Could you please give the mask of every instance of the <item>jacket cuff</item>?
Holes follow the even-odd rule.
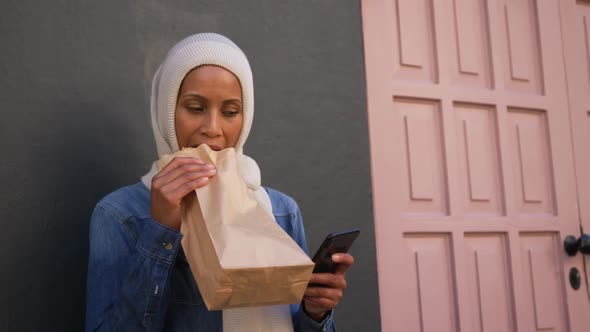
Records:
[[[330,310],[322,322],[317,322],[308,316],[305,312],[302,305],[301,305],[296,315],[296,319],[298,327],[297,331],[319,331],[324,332],[335,331],[335,328],[333,318],[333,310]]]
[[[138,250],[144,255],[150,258],[170,264],[174,263],[174,261],[178,253],[181,243],[182,235],[179,231],[163,225],[159,223],[151,217],[145,217],[143,218],[139,218],[139,224],[141,228],[139,237],[137,243]]]

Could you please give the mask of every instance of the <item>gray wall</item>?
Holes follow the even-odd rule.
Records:
[[[348,275],[349,287],[335,315],[341,331],[376,331],[380,329],[369,163],[360,6],[356,0],[292,1],[184,1],[93,1],[67,0],[44,2],[28,1],[3,1],[0,5],[0,111],[0,148],[3,155],[0,164],[0,253],[2,257],[0,309],[0,331],[38,330],[77,331],[83,328],[85,300],[84,294],[88,248],[87,240],[89,217],[94,204],[103,196],[118,187],[136,182],[156,156],[149,120],[149,87],[152,75],[168,49],[181,38],[196,32],[213,31],[225,34],[241,46],[250,59],[255,79],[256,117],[246,151],[257,160],[263,171],[263,184],[288,193],[299,202],[304,218],[310,250],[314,251],[327,233],[357,226],[361,228],[362,234],[352,251],[357,262]]]

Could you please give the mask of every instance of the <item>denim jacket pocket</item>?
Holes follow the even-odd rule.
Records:
[[[203,300],[188,264],[185,260],[180,259],[175,262],[175,266],[171,274],[170,292],[171,296],[170,299],[172,303],[179,305],[188,305],[197,306],[203,304]]]

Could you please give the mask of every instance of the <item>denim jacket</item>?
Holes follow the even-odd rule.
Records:
[[[150,217],[150,191],[142,182],[122,188],[108,195],[99,202],[93,211],[90,228],[90,248],[87,283],[86,331],[222,331],[222,311],[207,311],[180,244],[182,236],[179,231],[166,227]],[[304,251],[308,252],[300,211],[293,199],[275,190],[266,189],[271,200],[273,213],[277,222],[300,246]],[[335,331],[332,313],[321,323],[315,322],[304,313],[299,304],[291,305],[292,318],[295,331]]]

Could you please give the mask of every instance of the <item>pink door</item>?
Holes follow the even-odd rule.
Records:
[[[576,267],[582,271],[582,256],[567,257],[561,244],[567,234],[579,235],[579,214],[561,26],[562,0],[362,0],[362,6],[378,264],[382,325],[384,331],[581,331],[590,331],[590,307],[584,283],[578,292],[569,285],[569,268]]]
[[[562,2],[561,7],[563,26],[562,33],[565,52],[565,62],[567,71],[570,114],[575,161],[581,219],[582,225],[586,232],[590,234],[590,109],[590,1],[580,1],[571,0]]]
[[[580,215],[580,226],[586,233],[590,234],[590,111],[590,1],[583,1],[568,0],[560,2],[560,11],[562,19],[562,30],[565,64],[567,76],[570,117],[572,132],[572,139],[574,150],[576,178],[578,195],[578,207]],[[589,312],[582,309],[579,314],[589,316]],[[574,260],[570,265],[579,266],[578,260]],[[590,290],[587,289],[588,297],[590,299]],[[590,331],[590,327],[585,329]]]

